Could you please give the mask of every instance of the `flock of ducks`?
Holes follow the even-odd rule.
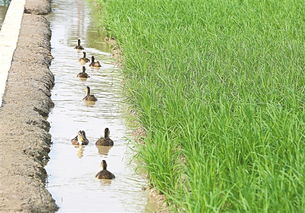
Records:
[[[77,136],[72,139],[71,140],[72,145],[79,146],[87,145],[89,144],[89,140],[87,139],[85,131],[81,130],[80,129],[77,135]],[[109,147],[114,145],[113,141],[109,138],[110,132],[109,128],[105,128],[104,133],[104,137],[100,137],[96,142],[97,147],[98,146],[102,146]],[[105,160],[103,160],[101,164],[101,165],[103,169],[96,174],[96,178],[101,179],[114,179],[115,175],[111,173],[111,172],[107,170],[107,164]],[[84,101],[94,103],[97,101],[96,97],[90,93],[90,88],[88,85],[86,88],[86,95],[83,99]],[[76,76],[80,78],[80,79],[85,80],[90,77],[86,72],[86,69],[84,65],[82,68],[82,72],[81,72]],[[89,67],[95,68],[99,69],[101,66],[100,62],[95,60],[94,56],[91,57],[91,62],[89,65]],[[83,52],[83,57],[79,59],[79,62],[83,65],[90,62],[90,61],[86,56],[86,52]],[[81,42],[78,38],[78,43],[75,47],[75,49],[81,51],[85,49],[81,46]]]

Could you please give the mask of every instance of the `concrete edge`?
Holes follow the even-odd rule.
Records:
[[[17,45],[22,20],[24,11],[25,0],[12,0],[7,11],[0,33],[0,107],[2,106],[3,96],[4,94],[9,71],[11,66],[11,62],[13,58],[13,55]]]

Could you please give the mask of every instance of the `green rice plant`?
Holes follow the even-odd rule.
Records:
[[[139,146],[139,157],[144,161],[152,185],[165,195],[170,206],[174,211],[197,212],[302,212],[305,208],[304,172],[305,168],[305,77],[305,3],[301,0],[189,0],[98,0],[106,13],[105,17],[106,27],[110,36],[115,37],[122,51],[124,74],[127,81],[126,89],[131,102],[138,111],[139,117],[148,134],[144,144]]]

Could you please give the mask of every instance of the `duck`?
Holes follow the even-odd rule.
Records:
[[[89,78],[90,76],[85,72],[86,70],[85,66],[82,67],[82,72],[78,73],[77,77],[82,78]]]
[[[80,45],[81,42],[79,38],[78,40],[78,45],[74,47],[76,48],[73,49],[81,50],[85,49]]]
[[[107,169],[107,164],[105,160],[103,160],[101,164],[103,169],[102,171],[101,169],[101,171],[97,173],[95,177],[99,179],[114,179],[115,177],[115,175],[109,171]]]
[[[83,57],[79,59],[79,62],[83,65],[91,61],[87,58],[86,57],[86,52],[83,52]]]
[[[91,62],[89,66],[92,67],[96,68],[100,68],[101,66],[100,62],[99,61],[95,61],[95,59],[93,55],[91,58]]]
[[[105,128],[104,133],[104,137],[100,137],[96,142],[96,145],[103,146],[113,146],[114,144],[112,140],[111,140],[109,136],[110,134],[109,128]]]
[[[97,100],[97,98],[93,95],[90,94],[90,87],[87,86],[86,89],[86,95],[83,99],[83,100],[92,102],[96,102]]]
[[[86,137],[86,135],[85,131],[81,130],[77,133],[79,134],[71,140],[72,145],[88,145],[89,141]]]

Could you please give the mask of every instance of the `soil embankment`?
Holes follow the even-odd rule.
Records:
[[[50,51],[50,40],[51,34],[49,23],[46,18],[39,14],[47,14],[50,10],[50,3],[47,1],[38,1],[28,0],[25,7],[25,13],[23,18],[17,46],[9,73],[6,89],[3,99],[3,105],[0,109],[0,147],[0,212],[54,212],[57,207],[49,192],[45,189],[45,183],[47,176],[44,167],[48,159],[48,154],[50,150],[51,137],[48,133],[50,126],[46,119],[50,109],[53,105],[50,96],[50,91],[53,86],[54,78],[49,68],[52,58]]]

